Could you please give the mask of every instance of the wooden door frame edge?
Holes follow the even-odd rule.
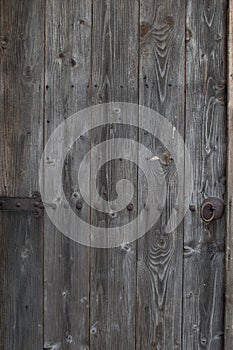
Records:
[[[232,194],[233,190],[233,0],[229,0],[228,9],[228,28],[227,51],[228,64],[227,79],[227,95],[228,103],[227,107],[228,111],[227,115],[228,115],[228,137],[227,164],[227,206],[226,204],[227,212],[227,225],[226,248],[226,261],[225,259],[226,267],[226,279],[225,302],[225,327],[224,331],[225,343],[224,350],[231,350],[233,345],[233,208],[232,206],[233,198]]]

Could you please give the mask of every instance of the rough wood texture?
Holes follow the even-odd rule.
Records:
[[[46,9],[46,121],[46,140],[50,135],[52,131],[65,119],[78,111],[90,105],[90,77],[91,39],[91,1],[82,0],[78,2],[74,0],[68,2],[60,1],[48,1]],[[89,349],[89,250],[67,238],[55,228],[51,222],[46,217],[45,226],[45,306],[44,314],[45,322],[45,332],[44,347],[50,349]],[[79,143],[75,143],[66,160],[64,167],[64,190],[71,205],[75,207],[75,201],[80,198],[77,180],[77,172],[82,158],[90,149],[90,140],[87,135]],[[80,215],[83,220],[89,220],[89,211],[87,206],[83,205]]]
[[[24,2],[6,1],[1,1],[0,20],[0,33],[1,38],[0,51],[0,97],[1,101],[0,128],[0,146],[1,150],[0,169],[0,195],[17,196],[30,196],[34,190],[38,190],[38,165],[42,150],[43,134],[43,53],[44,11],[42,3],[33,0]],[[32,349],[41,350],[43,346],[42,339],[43,311],[42,300],[43,296],[42,279],[42,246],[41,225],[42,221],[34,218],[30,214],[10,213],[0,213],[1,239],[1,277],[0,288],[1,304],[4,308],[1,312],[1,325],[0,348],[13,350],[24,349]]]
[[[204,199],[211,196],[215,196],[225,200],[226,135],[226,9],[227,1],[208,1],[202,2],[187,0],[186,35],[186,143],[191,153],[194,171],[194,186],[192,203],[196,208],[195,212],[188,211],[184,221],[185,232],[184,243],[184,280],[183,303],[183,349],[223,349],[223,327],[224,259],[224,242],[226,230],[225,217],[208,225],[200,220],[200,207]]]
[[[77,350],[113,350],[232,349],[233,337],[233,247],[232,228],[233,224],[232,201],[233,168],[232,153],[233,146],[232,101],[232,16],[233,4],[230,0],[228,55],[229,68],[228,81],[228,199],[225,198],[226,140],[226,18],[227,0],[126,0],[54,0],[44,1],[26,0],[22,2],[2,0],[0,12],[1,39],[0,44],[0,97],[4,112],[0,114],[0,195],[27,196],[38,189],[38,167],[43,144],[60,123],[77,111],[94,104],[115,101],[138,103],[152,108],[167,118],[185,139],[193,162],[195,183],[192,202],[197,211],[188,212],[183,223],[172,234],[166,234],[164,229],[175,203],[178,180],[174,161],[162,165],[168,186],[166,205],[156,226],[136,243],[124,243],[120,248],[108,249],[87,248],[64,237],[45,216],[44,224],[27,213],[0,213],[0,304],[0,350]],[[133,139],[145,145],[156,155],[166,152],[163,145],[147,133],[134,127],[106,126],[92,131],[75,143],[66,158],[63,173],[64,190],[73,210],[78,199],[83,202],[78,214],[83,220],[96,225],[113,227],[127,222],[137,216],[146,195],[143,173],[131,162],[116,160],[105,165],[98,175],[97,187],[102,197],[111,201],[115,195],[116,183],[123,178],[129,178],[134,186],[133,211],[125,210],[113,216],[89,209],[80,194],[77,172],[83,158],[92,147],[103,141],[120,137]],[[227,201],[226,282],[225,345],[223,345],[224,319],[224,242],[226,229],[225,216],[217,222],[206,225],[200,219],[200,205],[207,196],[217,196]],[[105,154],[113,154],[109,146]]]
[[[138,242],[137,287],[137,332],[136,337],[137,341],[136,349],[181,349],[182,294],[182,259],[183,229],[181,224],[177,230],[168,235],[163,230],[173,209],[176,196],[177,179],[175,166],[172,161],[168,166],[163,166],[168,186],[168,196],[166,205],[156,226]],[[146,105],[157,111],[168,119],[183,136],[184,124],[184,58],[185,7],[183,1],[147,1],[141,0],[140,15],[140,80],[139,101],[141,105]],[[165,151],[164,147],[160,142],[141,131],[139,141],[149,147],[154,154],[160,155]],[[143,186],[139,182],[139,204],[143,195]]]
[[[138,102],[138,14],[139,6],[138,1],[131,0],[127,1],[121,0],[102,0],[93,2],[93,16],[92,79],[93,85],[92,104],[115,101]],[[135,349],[135,308],[136,286],[136,243],[126,244],[119,248],[91,250],[91,310],[90,349]],[[111,200],[114,195],[117,181],[125,177],[129,178],[134,187],[135,195],[133,200],[135,209],[130,212],[126,209],[119,213],[113,218],[108,215],[102,215],[98,212],[92,212],[92,223],[109,225],[109,227],[121,225],[129,220],[137,211],[137,172],[133,166],[127,162],[116,160],[106,165],[105,171],[99,179],[98,188],[102,196]],[[137,129],[122,127],[106,127],[92,133],[92,145],[101,142],[107,138],[111,139],[121,137],[137,139]],[[106,152],[111,153],[110,147]],[[135,177],[131,179],[134,172]]]
[[[225,299],[225,343],[224,345],[226,350],[232,349],[233,339],[233,211],[232,207],[233,199],[232,197],[233,193],[233,1],[231,0],[229,2],[228,32],[228,153],[227,176],[227,181],[228,183],[227,190],[228,195],[227,200],[227,227],[226,250],[226,292]]]

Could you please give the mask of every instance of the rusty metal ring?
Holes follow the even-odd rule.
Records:
[[[213,221],[214,220],[220,219],[222,217],[224,210],[224,202],[220,199],[216,197],[209,197],[202,203],[200,213],[201,217],[204,222],[209,223]]]
[[[201,207],[201,216],[202,220],[208,223],[209,222],[213,221],[215,216],[215,213],[216,209],[211,202],[207,201],[206,202],[205,201]],[[209,218],[205,215],[205,211],[207,208],[208,207],[209,207],[209,211],[213,212],[212,213],[210,217]]]

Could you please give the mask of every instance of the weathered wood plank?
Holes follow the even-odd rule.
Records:
[[[232,207],[233,199],[232,197],[233,193],[233,35],[233,1],[231,0],[229,2],[228,32],[228,100],[228,155],[227,162],[228,160],[227,169],[227,193],[228,191],[227,200],[227,226],[226,249],[226,274],[225,317],[225,343],[224,345],[226,350],[230,350],[232,348],[233,340],[233,211]]]
[[[47,1],[46,16],[46,122],[45,130],[47,139],[53,131],[61,122],[74,113],[90,105],[90,76],[91,38],[91,1],[82,0],[78,1]],[[89,249],[74,242],[62,235],[47,218],[45,222],[45,332],[44,347],[58,349],[89,349]],[[68,155],[64,165],[63,174],[64,191],[70,204],[75,208],[75,202],[80,198],[77,174],[82,157],[90,150],[90,139],[87,134],[83,139],[76,142]],[[79,215],[85,221],[89,221],[89,209],[84,203]]]
[[[2,316],[5,318],[5,324],[1,324],[1,331],[2,335],[0,343],[2,349],[15,349],[34,348],[37,350],[41,350],[43,346],[43,306],[42,302],[43,298],[42,273],[42,224],[41,226],[42,219],[36,219],[31,214],[11,213],[1,213],[1,228],[0,232],[1,242],[5,251],[3,255],[4,259],[5,269],[3,277],[1,275],[1,289],[5,287],[3,305],[5,311]]]
[[[0,97],[2,110],[0,116],[0,146],[1,150],[0,169],[0,196],[30,196],[34,190],[38,190],[38,167],[42,150],[43,134],[43,80],[44,12],[43,3],[31,0],[22,2],[6,1],[1,1],[0,18],[0,33],[1,38],[0,53]],[[42,275],[42,220],[33,218],[30,214],[12,213],[0,213],[1,269],[0,302],[3,307],[1,314],[0,328],[1,332],[0,341],[0,349],[35,349],[41,350],[43,346],[43,311],[42,302],[43,298]]]
[[[185,218],[184,225],[185,229],[184,248],[183,335],[183,348],[194,349],[223,349],[223,308],[224,278],[224,242],[226,229],[225,218],[213,223],[205,224],[200,217],[200,207],[204,199],[211,196],[215,196],[225,200],[226,126],[226,47],[225,43],[226,33],[226,11],[227,1],[209,1],[201,2],[188,0],[187,4],[186,71],[186,143],[190,151],[193,164],[194,176],[193,204],[196,208],[196,212],[188,212]]]
[[[136,337],[137,341],[136,349],[181,349],[182,293],[182,265],[183,231],[182,225],[170,234],[166,234],[164,229],[175,203],[178,182],[175,165],[171,162],[165,165],[161,164],[165,175],[168,187],[167,194],[167,202],[155,227],[138,241],[137,284],[137,332]],[[140,104],[150,107],[168,119],[183,137],[184,127],[184,56],[185,10],[184,1],[147,1],[141,0],[140,15],[140,83],[139,98]],[[160,142],[147,133],[141,131],[139,140],[149,148],[155,155],[161,156],[166,150]],[[139,180],[139,203],[143,203],[143,185]]]
[[[127,1],[121,0],[102,0],[93,2],[93,46],[92,77],[93,85],[92,104],[114,101],[138,102],[138,14],[139,6],[138,1],[131,0]],[[135,349],[135,308],[136,286],[136,243],[125,244],[121,247],[109,249],[91,249],[91,334],[90,349]],[[116,183],[123,178],[129,178],[134,187],[135,195],[133,200],[135,209],[130,212],[125,209],[113,216],[92,211],[92,224],[103,225],[107,227],[115,227],[128,222],[137,212],[137,170],[135,166],[124,160],[124,155],[122,155],[123,160],[112,161],[104,167],[97,184],[99,192],[105,199],[113,200],[116,188]],[[137,139],[139,133],[131,127],[111,127],[107,126],[92,132],[92,142],[93,146],[106,140],[120,137]],[[106,151],[111,156],[114,150],[107,146]]]

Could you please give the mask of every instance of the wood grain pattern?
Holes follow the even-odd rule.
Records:
[[[93,24],[92,73],[93,89],[92,104],[115,101],[138,102],[138,12],[139,6],[138,1],[131,0],[127,1],[121,0],[102,0],[93,2]],[[91,332],[90,349],[135,349],[135,313],[136,279],[135,267],[136,263],[136,243],[124,243],[122,247],[109,249],[92,249],[91,254]],[[107,214],[103,215],[99,212],[92,212],[92,223],[110,226],[117,226],[129,221],[137,212],[137,169],[127,162],[117,160],[107,164],[99,178],[97,186],[100,194],[105,198],[112,200],[115,193],[116,183],[123,178],[129,178],[134,187],[135,195],[133,200],[134,210],[130,212],[126,209],[119,213],[113,218]],[[137,130],[130,127],[105,127],[92,132],[92,146],[107,139],[111,139],[120,137],[137,139]],[[106,153],[112,154],[111,148],[107,148]]]
[[[226,72],[227,0],[156,0],[74,0],[24,1],[20,2],[2,0],[0,11],[0,98],[2,109],[0,116],[0,196],[28,196],[38,189],[38,168],[43,145],[57,126],[63,121],[77,111],[95,104],[116,101],[137,103],[152,108],[167,118],[184,138],[191,155],[194,171],[193,211],[187,213],[183,223],[172,233],[166,235],[165,228],[175,203],[178,181],[176,167],[172,159],[160,163],[167,182],[167,201],[155,226],[140,240],[132,243],[124,242],[120,248],[104,249],[87,248],[70,240],[57,230],[45,215],[44,222],[33,217],[28,213],[0,213],[0,350],[91,350],[108,349],[113,350],[232,349],[233,337],[233,247],[232,228],[233,224],[232,201],[233,168],[232,45],[232,19],[233,1],[229,0],[230,11],[228,45],[228,145],[226,131]],[[137,216],[147,195],[145,177],[137,166],[122,159],[106,163],[97,176],[97,188],[103,199],[112,200],[116,193],[116,183],[123,178],[129,178],[134,186],[133,210],[125,209],[113,216],[93,210],[85,203],[80,193],[77,173],[83,158],[91,148],[107,139],[126,138],[138,141],[147,147],[156,155],[167,155],[164,145],[147,132],[131,127],[109,125],[94,130],[76,141],[66,158],[63,171],[64,191],[71,206],[83,220],[95,225],[113,227],[127,223]],[[200,204],[209,196],[221,197],[227,205],[227,216],[216,222],[205,224],[200,220]],[[226,264],[226,299],[224,327],[224,259]],[[82,208],[76,209],[76,200],[82,201]],[[114,151],[108,146],[105,154],[112,155]],[[228,163],[226,197],[226,159]],[[228,161],[225,155],[228,147]],[[182,210],[182,204],[175,209]]]
[[[160,218],[154,228],[138,241],[137,286],[137,340],[136,349],[181,349],[182,289],[182,258],[183,230],[182,225],[170,234],[166,234],[164,229],[175,203],[177,186],[178,182],[175,165],[171,162],[162,166],[167,182],[167,201]],[[139,100],[140,104],[148,106],[166,117],[183,136],[184,129],[184,66],[185,60],[184,56],[185,8],[183,1],[145,1],[141,0],[140,15],[140,80]],[[146,145],[156,155],[161,155],[165,151],[164,146],[156,139],[141,130],[140,135],[140,142]],[[143,185],[139,180],[139,203],[143,202]]]
[[[0,146],[1,150],[0,169],[0,195],[17,196],[30,196],[34,190],[38,190],[38,166],[42,150],[43,134],[43,65],[44,25],[43,20],[44,14],[43,3],[31,0],[22,2],[6,1],[1,1],[0,20],[0,34],[1,38],[0,51],[0,97],[1,103],[0,126]],[[24,349],[32,349],[41,350],[43,346],[43,312],[42,301],[43,297],[42,280],[42,221],[34,218],[30,214],[8,213],[0,213],[1,267],[0,299],[1,307],[1,325],[0,348],[13,350]]]
[[[200,207],[204,199],[211,196],[215,196],[225,200],[225,194],[226,136],[226,48],[225,44],[226,32],[226,1],[203,2],[187,1],[187,15],[186,22],[187,26],[186,49],[186,143],[190,151],[194,170],[194,179],[193,204],[196,208],[196,212],[188,212],[185,218],[184,257],[183,334],[183,348],[196,349],[223,349],[223,315],[224,271],[224,243],[226,230],[225,217],[216,222],[206,224],[200,220]]]
[[[62,1],[47,1],[46,14],[46,116],[45,124],[46,140],[60,123],[77,111],[89,106],[90,100],[90,87],[91,32],[91,1],[82,0],[66,2]],[[44,315],[45,321],[45,334],[44,345],[45,349],[89,349],[89,249],[72,241],[57,230],[47,217],[45,223],[45,305]],[[82,157],[90,150],[90,139],[87,134],[83,139],[75,143],[66,158],[63,171],[63,187],[70,205],[75,209],[75,203],[80,197],[77,177],[77,173]],[[89,221],[89,209],[84,203],[79,215],[84,220]],[[54,145],[55,150],[59,145]]]
[[[233,342],[233,253],[233,233],[232,229],[233,225],[233,213],[232,209],[233,197],[232,199],[233,191],[233,156],[232,152],[233,148],[233,35],[233,4],[232,0],[230,0],[229,3],[228,31],[228,153],[227,176],[227,191],[228,195],[227,200],[227,226],[226,249],[226,283],[225,306],[225,343],[224,345],[226,350],[230,350],[232,346]]]

